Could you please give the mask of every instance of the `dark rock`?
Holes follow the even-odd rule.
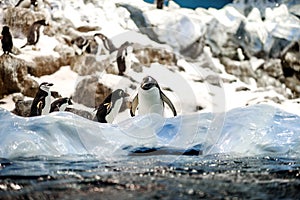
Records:
[[[65,111],[74,113],[75,114],[90,120],[93,120],[94,116],[94,114],[90,112],[83,110],[81,110],[73,108],[66,108],[66,109]]]
[[[279,77],[283,76],[282,66],[281,64],[281,60],[279,59],[271,59],[267,61],[266,61],[263,66],[264,71],[271,76],[275,78],[279,78]]]
[[[72,100],[77,103],[85,105],[85,106],[94,108],[98,106],[112,91],[111,89],[101,83],[99,83],[98,78],[94,76],[88,76],[81,80],[77,85],[74,93],[72,97]]]
[[[47,56],[38,56],[33,58],[33,65],[29,66],[28,71],[31,75],[38,77],[45,75],[49,75],[54,73],[59,70],[61,66],[64,66],[68,64],[69,63],[65,63],[64,59],[60,59],[59,57],[55,57],[51,55]]]
[[[29,100],[23,101],[25,100],[22,100],[15,102],[15,109],[11,112],[19,116],[25,117],[29,117],[31,106],[33,100]]]
[[[236,61],[226,57],[222,57],[220,60],[220,61],[225,67],[226,72],[228,73],[236,76],[241,80],[247,83],[250,83],[250,78],[256,78],[256,75],[254,71],[251,66],[250,62],[248,61]]]

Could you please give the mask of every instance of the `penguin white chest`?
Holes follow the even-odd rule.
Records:
[[[121,99],[117,99],[114,105],[111,109],[110,113],[107,114],[105,118],[108,123],[112,123],[117,115],[118,115],[120,109],[123,101],[122,97]]]
[[[45,105],[43,109],[42,110],[42,115],[46,115],[49,114],[51,105],[51,93],[49,92],[47,96],[45,98]]]
[[[68,103],[65,103],[63,104],[59,107],[59,111],[65,111],[66,107],[67,109]]]
[[[140,115],[142,115],[152,113],[156,113],[162,115],[163,115],[163,102],[162,102],[159,89],[155,87],[152,88],[148,90],[144,90],[140,88],[139,87],[138,96],[139,100],[138,111]]]

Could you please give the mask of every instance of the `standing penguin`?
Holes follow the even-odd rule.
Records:
[[[94,33],[94,38],[98,38],[97,37],[101,39],[104,47],[109,53],[113,53],[112,52],[117,50],[117,49],[110,39],[106,37],[106,36],[101,33],[96,33],[95,35]]]
[[[96,116],[95,120],[96,120],[101,123],[112,123],[115,118],[119,112],[120,109],[123,102],[123,99],[129,95],[126,93],[121,89],[118,89],[114,91],[109,95],[105,98],[105,99],[99,106],[97,110]]]
[[[51,112],[60,111],[66,111],[64,110],[68,107],[66,106],[72,105],[73,105],[73,104],[70,98],[66,97],[64,98],[60,98],[56,100],[51,103],[50,114]]]
[[[40,32],[41,26],[48,26],[48,22],[47,24],[46,20],[40,20],[35,22],[30,26],[27,36],[27,43],[20,48],[24,48],[27,45],[36,45],[38,43],[40,35]]]
[[[4,26],[1,33],[2,35],[1,41],[2,45],[2,47],[4,54],[8,54],[12,52],[13,45],[12,36],[11,34],[8,26]]]
[[[118,49],[117,56],[117,64],[119,73],[118,75],[122,76],[127,73],[125,72],[128,71],[131,67],[131,55],[133,50],[132,47],[129,42],[125,42],[125,43],[121,45]]]
[[[141,115],[152,113],[156,113],[159,114],[163,116],[164,110],[164,102],[169,106],[172,111],[174,116],[178,115],[174,106],[170,100],[161,90],[156,80],[150,76],[146,76],[148,77],[143,78],[143,80],[139,89],[138,88],[138,93],[134,98],[131,104],[130,112],[131,116],[135,116],[136,109],[138,108],[140,116]]]
[[[17,4],[16,3],[15,7],[30,8],[31,4],[33,7],[37,7],[38,5],[38,1],[36,0],[19,0]]]
[[[32,103],[31,108],[30,115],[28,116],[36,116],[49,114],[51,105],[51,94],[50,87],[54,85],[51,83],[44,82],[40,84],[39,89]]]

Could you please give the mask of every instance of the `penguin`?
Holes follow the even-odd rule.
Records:
[[[49,114],[51,105],[51,94],[50,87],[54,85],[52,83],[44,82],[40,84],[39,89],[34,99],[33,100],[31,107],[30,115],[28,116],[36,116]]]
[[[157,9],[163,9],[164,1],[165,0],[157,0],[156,3]]]
[[[145,76],[147,77],[144,77],[142,82],[138,90],[138,93],[134,98],[131,104],[130,111],[131,117],[135,116],[135,113],[138,107],[139,114],[142,115],[151,113],[155,113],[159,114],[163,116],[164,110],[164,103],[165,103],[169,106],[172,111],[174,116],[178,115],[174,106],[168,97],[162,92],[158,83],[154,78],[150,76]]]
[[[132,47],[129,42],[125,42],[125,43],[121,45],[118,49],[117,56],[116,61],[117,59],[117,64],[119,73],[117,74],[120,76],[122,76],[127,73],[125,72],[128,71],[131,67],[131,55],[133,50]]]
[[[123,99],[129,95],[126,93],[121,89],[117,89],[107,96],[103,102],[101,103],[97,109],[96,118],[95,116],[95,121],[97,121],[101,123],[112,123],[119,112],[120,109],[123,102]]]
[[[50,25],[46,22],[46,20],[42,19],[44,20],[39,20],[35,22],[30,26],[27,36],[27,43],[20,48],[23,48],[28,45],[36,45],[38,43],[40,35],[40,32],[41,26],[46,26]]]
[[[36,0],[19,0],[17,4],[16,3],[15,7],[30,8],[31,5],[36,8],[38,5],[38,1]]]
[[[70,98],[66,97],[64,98],[60,98],[56,100],[51,103],[50,114],[51,112],[60,111],[65,111],[65,109],[66,109],[68,105],[73,105],[73,104]]]
[[[4,26],[1,33],[2,35],[1,39],[2,47],[4,54],[7,54],[12,53],[13,43],[12,39],[12,35],[11,34],[8,26]]]
[[[97,37],[101,39],[104,47],[110,54],[118,49],[112,42],[111,40],[101,33],[96,33],[95,35],[94,33],[94,38],[98,38]]]
[[[89,45],[89,40],[86,38],[82,36],[79,36],[77,37],[71,41],[71,43],[76,50],[76,52],[79,56],[80,55],[88,49]],[[87,52],[89,53],[88,50]]]

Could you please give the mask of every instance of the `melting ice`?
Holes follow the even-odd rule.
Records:
[[[44,116],[25,118],[17,116],[4,109],[0,109],[0,157],[4,158],[29,157],[33,156],[92,155],[103,160],[123,158],[135,152],[142,152],[146,149],[153,151],[163,149],[162,154],[172,152],[183,153],[192,150],[198,151],[200,155],[216,154],[221,153],[243,156],[252,156],[265,154],[294,156],[299,157],[300,151],[300,117],[283,111],[271,106],[263,104],[230,110],[225,113],[198,113],[170,118],[164,118],[155,114],[140,116],[128,119],[117,124],[101,124],[67,112],[59,112]]]

